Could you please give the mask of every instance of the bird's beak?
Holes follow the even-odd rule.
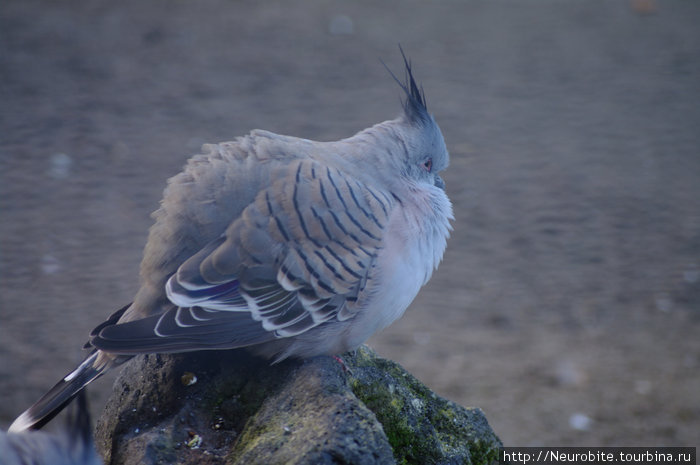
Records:
[[[434,185],[439,188],[443,190],[445,190],[445,183],[443,179],[440,176],[436,175],[435,178]]]

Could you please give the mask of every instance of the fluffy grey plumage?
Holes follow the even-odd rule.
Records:
[[[141,266],[141,286],[132,302],[94,330],[87,345],[94,350],[89,358],[11,425],[18,430],[43,424],[72,395],[109,368],[137,354],[245,347],[274,360],[340,353],[356,348],[374,333],[399,318],[442,259],[453,213],[439,174],[450,161],[440,129],[427,111],[424,95],[416,83],[405,55],[406,82],[399,82],[406,94],[403,113],[396,119],[378,124],[349,138],[333,142],[318,142],[256,130],[231,142],[204,146],[203,153],[192,158],[182,172],[169,180],[160,209],[156,211]]]

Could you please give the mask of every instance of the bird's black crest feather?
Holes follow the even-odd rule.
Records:
[[[424,122],[429,118],[425,96],[422,86],[418,86],[413,75],[411,62],[407,58],[400,44],[399,49],[403,58],[405,67],[405,82],[400,80],[382,60],[382,63],[390,74],[403,90],[406,94],[406,99],[403,103],[406,116],[413,122]]]

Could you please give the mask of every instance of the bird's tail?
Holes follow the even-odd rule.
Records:
[[[109,368],[109,364],[103,364],[99,368],[95,368],[95,362],[100,352],[95,351],[85,359],[76,369],[61,380],[34,404],[17,418],[9,428],[8,432],[20,432],[32,429],[38,429],[42,427],[56,415],[88,384],[102,375],[105,370]]]

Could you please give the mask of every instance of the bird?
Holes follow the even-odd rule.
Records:
[[[140,286],[131,303],[118,310],[92,331],[84,348],[91,350],[85,360],[14,421],[10,432],[40,428],[61,410],[77,392],[109,370],[139,354],[244,348],[275,363],[290,357],[299,358],[341,354],[352,350],[400,317],[441,262],[452,227],[453,211],[440,173],[449,166],[449,155],[441,130],[427,107],[424,89],[416,83],[410,61],[400,47],[404,68],[403,81],[384,65],[403,91],[402,110],[396,119],[384,121],[339,141],[314,141],[256,129],[229,142],[203,145],[201,153],[189,159],[182,172],[169,179],[149,233],[140,267]]]
[[[65,428],[54,434],[37,431],[25,431],[17,433],[11,433],[0,432],[0,465],[21,465],[25,464],[44,465],[99,465],[103,463],[95,450],[92,435],[92,430],[85,390],[81,390],[76,396],[73,411],[66,418]]]

